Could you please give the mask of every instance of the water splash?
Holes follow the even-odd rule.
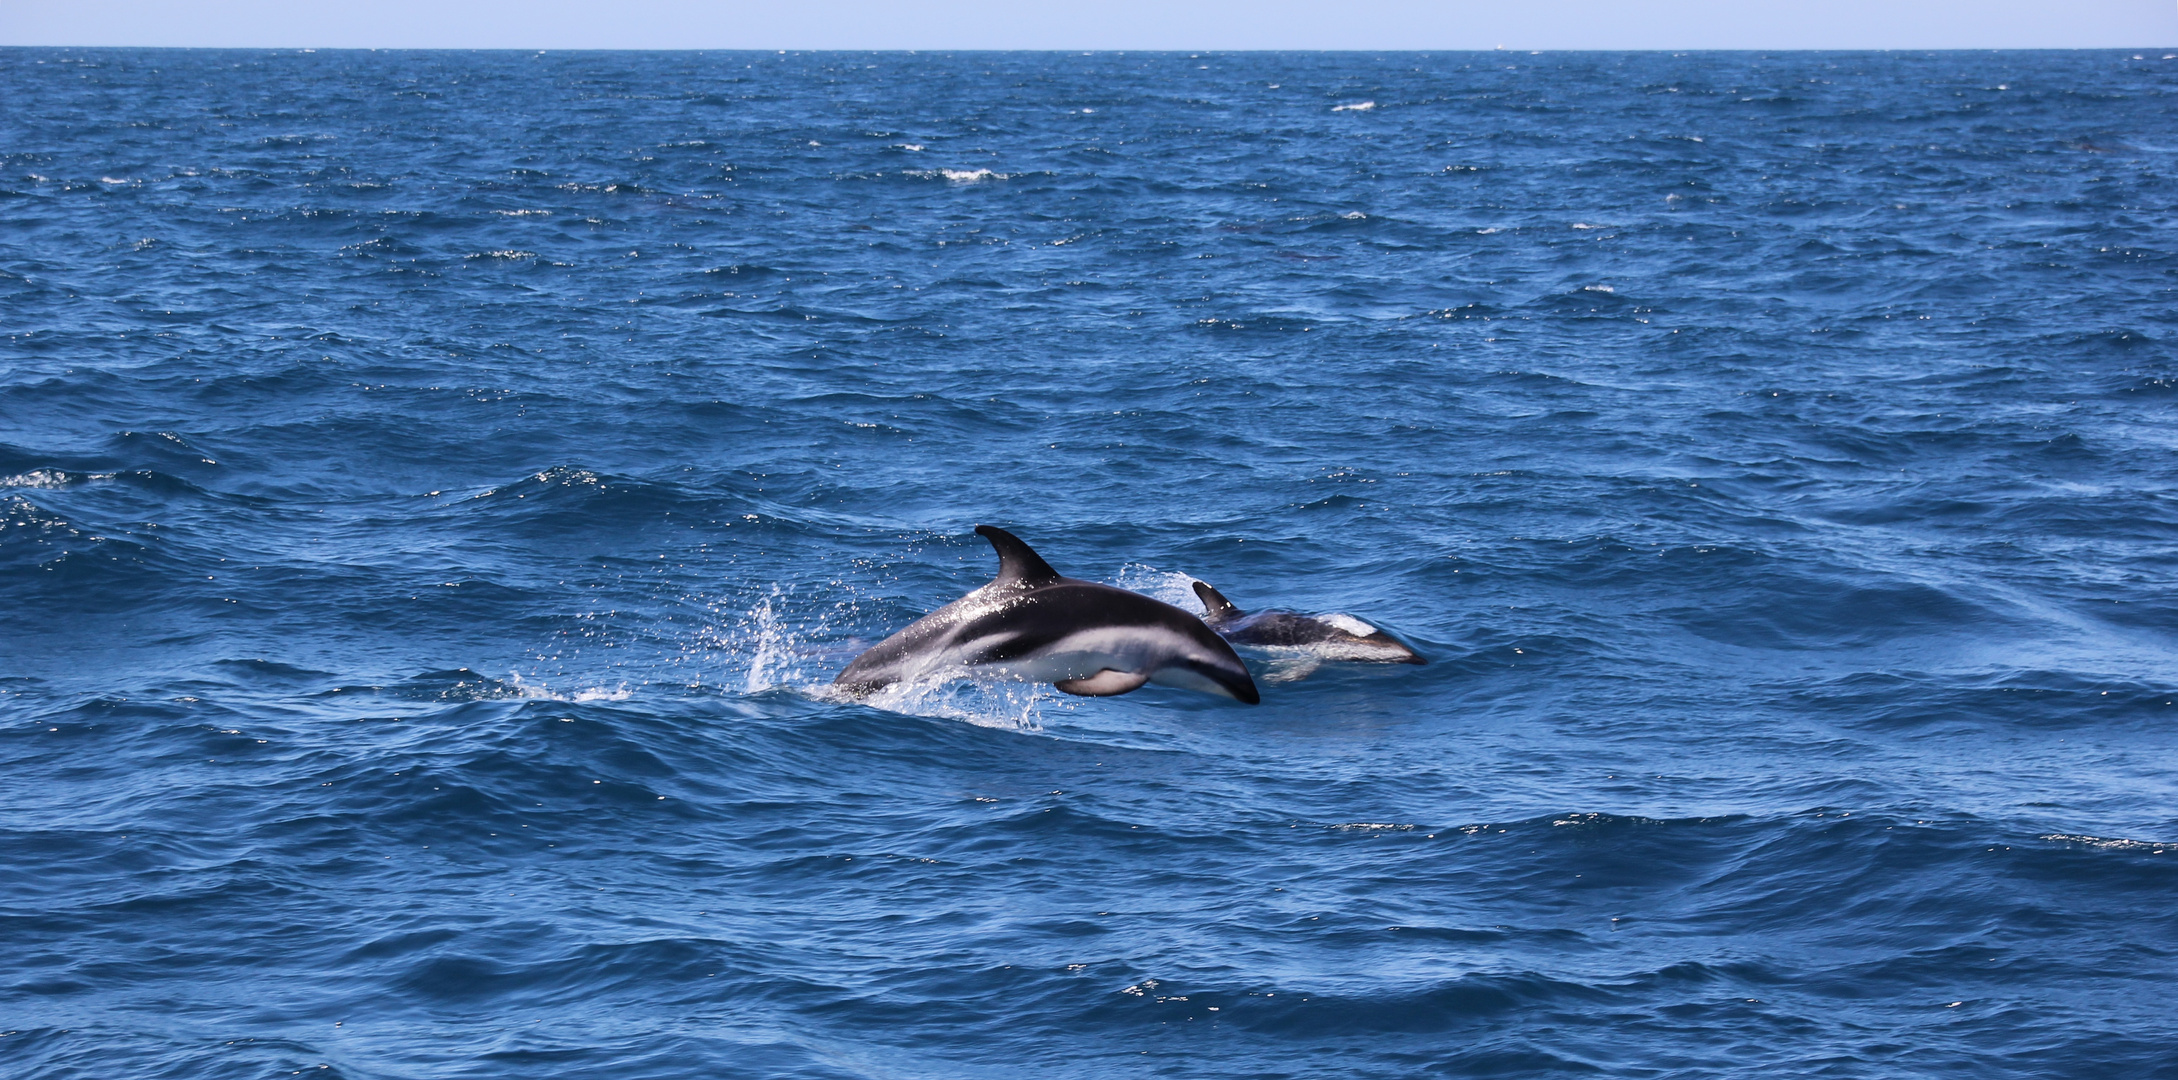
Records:
[[[829,685],[830,675],[816,666],[841,661],[866,647],[862,639],[834,634],[832,625],[850,620],[857,607],[851,598],[799,617],[793,615],[793,588],[775,584],[751,606],[737,611],[725,600],[708,605],[718,622],[699,631],[699,643],[726,671],[726,685],[750,696],[779,688],[805,690]]]
[[[957,678],[897,683],[855,700],[826,686],[823,696],[832,700],[851,701],[892,712],[924,717],[960,720],[977,726],[1012,730],[1035,731],[1043,729],[1043,711],[1046,705],[1071,710],[1075,703],[1056,699],[1054,692],[1042,685],[1008,680],[980,680]]]
[[[726,674],[723,686],[748,696],[783,691],[822,701],[859,704],[908,715],[959,720],[981,726],[1022,730],[1039,730],[1044,706],[1054,700],[1048,688],[1007,680],[983,680],[958,671],[915,682],[895,684],[861,697],[845,694],[831,684],[836,672],[874,642],[836,631],[834,627],[854,622],[859,609],[852,596],[821,609],[797,612],[792,587],[776,585],[745,610],[734,611],[722,602],[711,606],[720,618],[700,636]],[[852,588],[847,583],[834,581],[831,588]]]
[[[1119,587],[1146,595],[1199,616],[1202,611],[1202,605],[1194,593],[1192,587],[1197,578],[1185,573],[1163,570],[1145,563],[1130,563],[1123,566],[1114,583]]]
[[[780,619],[771,598],[767,597],[750,612],[743,625],[748,628],[752,647],[745,679],[745,693],[760,693],[800,673],[790,668],[787,650],[792,632]]]

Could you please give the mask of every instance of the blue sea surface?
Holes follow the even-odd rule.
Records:
[[[461,1078],[2178,1077],[2178,58],[2159,52],[1661,54],[630,54],[0,49],[0,1076]],[[945,683],[855,702],[827,689],[856,652],[988,579],[996,563],[974,524],[1011,527],[1062,572],[1186,603],[1198,577],[1246,607],[1351,613],[1414,642],[1429,666],[1324,664],[1250,650],[1260,706],[1161,688],[1090,700],[1020,684]]]

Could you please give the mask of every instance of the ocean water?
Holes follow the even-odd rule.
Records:
[[[0,1076],[32,1078],[1003,1077],[2178,1077],[2178,59],[2160,52],[1865,54],[610,54],[10,50],[0,53]],[[1246,606],[1351,613],[1410,639],[1431,665],[1323,665],[1252,653],[1261,706],[1154,688],[1109,700],[966,682],[841,701],[825,685],[858,650],[988,579],[983,521],[1015,529],[1061,571],[1182,600],[1199,577]]]

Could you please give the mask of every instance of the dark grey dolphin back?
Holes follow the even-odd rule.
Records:
[[[1000,560],[1000,569],[993,583],[1015,583],[1023,585],[1039,585],[1058,579],[1060,575],[1052,568],[1023,541],[1004,529],[989,525],[977,525],[974,531],[988,540],[993,546]]]
[[[1198,580],[1193,582],[1193,590],[1204,605],[1206,621],[1221,622],[1241,617],[1244,613],[1208,583]]]

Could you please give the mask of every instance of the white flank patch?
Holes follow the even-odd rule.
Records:
[[[1337,629],[1358,637],[1364,637],[1378,632],[1375,627],[1347,614],[1334,613],[1320,616],[1321,621]]]

